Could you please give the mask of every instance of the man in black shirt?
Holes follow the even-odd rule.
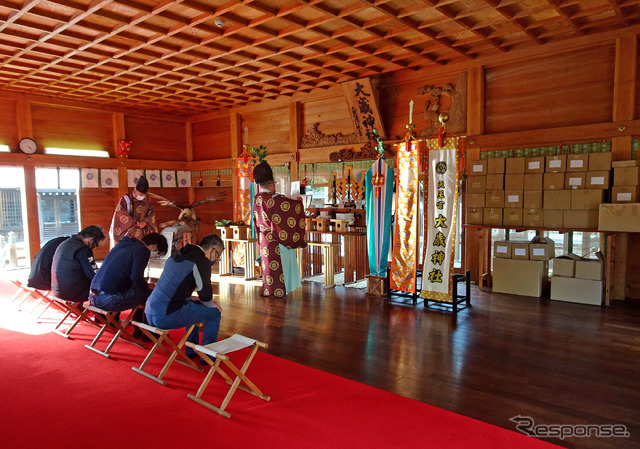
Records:
[[[88,299],[91,281],[98,269],[93,256],[93,249],[97,248],[101,242],[106,239],[103,230],[100,226],[92,225],[83,229],[78,233],[65,241],[56,249],[53,260],[51,274],[51,290],[56,297],[73,302],[82,303]]]
[[[30,273],[28,279],[27,285],[32,288],[40,290],[51,290],[51,271],[54,254],[59,245],[70,238],[67,236],[55,238],[47,242],[36,255],[32,264]]]

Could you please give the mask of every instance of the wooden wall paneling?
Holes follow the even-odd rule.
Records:
[[[179,188],[171,187],[169,188],[150,188],[150,192],[157,194],[177,203],[185,206],[190,203],[188,198],[189,194],[187,188]],[[158,227],[158,231],[161,231],[160,224],[177,219],[180,213],[180,210],[176,208],[163,206],[158,204],[157,200],[151,198],[151,202],[156,212],[156,223]],[[199,214],[200,211],[198,207],[195,213]]]
[[[612,44],[598,47],[578,50],[523,62],[486,69],[485,129],[486,133],[501,133],[519,130],[547,128],[605,122],[612,119],[612,102],[615,55],[615,48]]]
[[[120,197],[118,195],[118,189],[112,188],[81,188],[79,192],[80,226],[81,229],[90,225],[98,225],[102,226],[106,235],[108,235],[115,208]],[[109,251],[109,243],[105,242],[93,252],[96,259],[103,259]]]
[[[285,107],[280,107],[252,112],[245,112],[241,115],[242,119],[242,129],[249,127],[249,138],[248,143],[250,147],[258,147],[262,145],[266,146],[268,154],[272,154],[285,153],[289,152],[290,144],[289,109],[288,105]],[[241,144],[245,144],[244,139]]]
[[[199,188],[195,189],[196,200],[203,198],[210,194],[222,191],[226,192],[226,196],[224,200],[220,202],[205,204],[197,208],[197,214],[201,219],[201,229],[199,233],[200,238],[208,234],[213,233],[221,234],[216,230],[214,222],[217,220],[226,219],[232,220],[234,216],[234,201],[231,187],[207,187],[205,188]]]
[[[485,71],[483,67],[474,67],[468,71],[467,108],[467,136],[476,135],[484,133],[484,128],[485,80]]]
[[[220,116],[203,121],[191,122],[193,145],[193,160],[205,160],[225,158],[231,157],[232,132],[230,124],[229,115]]]
[[[110,155],[115,155],[113,135],[113,119],[110,113],[104,112],[69,109],[33,104],[31,109],[33,128],[33,137],[40,147],[66,148],[109,151]]]
[[[341,133],[347,135],[353,133],[356,129],[350,114],[344,94],[341,92],[336,96],[307,101],[301,104],[301,137],[309,132],[315,123],[319,123],[318,131],[326,135]]]
[[[13,100],[0,99],[0,116],[3,120],[0,120],[0,145],[8,145],[12,151],[16,151],[19,140],[22,135],[18,131],[17,114],[17,102]]]
[[[39,228],[38,205],[35,174],[35,166],[25,166],[24,169],[25,194],[26,204],[26,212],[29,252],[30,257],[28,261],[29,265],[37,253],[40,249],[40,235]]]
[[[133,117],[126,115],[125,119],[126,139],[132,142],[132,146],[130,157],[137,159],[147,159],[175,161],[186,161],[186,139],[185,134],[186,120],[183,122],[179,122],[149,118]]]
[[[386,128],[388,139],[396,141],[404,137],[407,131],[406,126],[409,122],[409,101],[414,100],[413,117],[413,122],[416,126],[415,133],[419,136],[428,131],[429,136],[434,133],[428,129],[434,126],[439,127],[439,123],[436,118],[428,116],[425,112],[428,108],[434,106],[434,98],[428,94],[419,94],[418,90],[424,86],[441,86],[448,83],[455,85],[459,74],[455,73],[448,73],[432,76],[428,70],[424,70],[424,78],[400,84],[393,82],[394,76],[390,76],[387,83],[379,83],[379,90],[380,105],[383,122]],[[445,95],[440,95],[439,112],[448,111],[451,106],[451,99]]]

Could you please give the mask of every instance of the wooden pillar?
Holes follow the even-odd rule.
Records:
[[[16,118],[17,122],[16,124],[17,128],[18,140],[25,138],[33,138],[33,134],[31,114],[31,105],[28,96],[24,95],[20,95],[18,100],[16,103]],[[38,147],[38,153],[43,153],[43,148]]]
[[[231,132],[231,156],[233,160],[232,165],[235,169],[235,159],[241,154],[242,142],[242,117],[237,113],[232,113],[230,116],[231,124],[230,128]],[[232,189],[234,212],[234,220],[238,218],[235,215],[237,209],[236,205],[237,197],[237,189],[235,173],[232,177]]]
[[[112,116],[113,140],[113,154],[109,155],[113,158],[117,156],[118,143],[122,140],[126,140],[126,135],[124,115],[123,113],[114,113]],[[120,166],[118,166],[118,196],[119,198],[128,193],[128,176],[126,164],[126,160],[122,159]]]
[[[186,158],[187,162],[193,162],[193,126],[191,122],[187,121],[185,125],[186,143]],[[188,199],[189,203],[193,203],[195,200],[195,189],[192,184],[188,189]]]
[[[26,215],[28,236],[29,250],[30,257],[28,262],[30,263],[40,249],[40,244],[39,221],[35,172],[35,168],[32,164],[24,165],[25,194],[26,204]]]
[[[613,106],[613,122],[633,120],[636,100],[637,68],[637,60],[638,50],[637,37],[633,35],[616,39],[616,53],[614,79]],[[625,233],[615,233],[608,236],[606,278],[606,304],[608,305],[610,299],[626,299],[628,246],[629,236]],[[612,161],[632,159],[632,136],[612,137]]]
[[[479,135],[484,133],[485,72],[484,67],[480,66],[469,69],[467,79],[467,136]],[[462,237],[462,243],[463,271],[471,271],[471,281],[482,284],[482,267],[483,263],[480,259],[481,228],[463,228]],[[465,160],[467,167],[471,161],[480,160],[480,150],[469,144],[473,140],[471,136],[465,148]],[[462,219],[464,224],[466,213],[465,203],[466,197],[466,181],[462,182],[462,191],[460,196],[462,203]]]
[[[290,142],[289,151],[295,155],[289,166],[290,174],[290,181],[299,181],[299,167],[297,153],[300,140],[301,120],[301,110],[300,103],[295,101],[290,104],[289,112],[290,128],[290,134],[289,138]]]

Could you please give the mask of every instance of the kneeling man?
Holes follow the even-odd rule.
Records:
[[[224,245],[220,237],[215,234],[209,234],[202,239],[199,245],[187,244],[167,260],[161,275],[145,306],[145,312],[148,323],[154,326],[164,329],[176,329],[182,327],[187,328],[193,324],[201,322],[205,323],[201,345],[205,345],[216,342],[221,318],[221,307],[213,301],[213,297],[211,285],[211,266],[218,262],[224,249]],[[199,332],[197,327],[189,337],[189,341],[199,344]],[[199,300],[191,299],[193,290],[197,290]],[[189,347],[186,354],[190,357],[196,355]]]

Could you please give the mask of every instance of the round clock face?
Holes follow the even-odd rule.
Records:
[[[23,138],[19,143],[19,148],[23,153],[27,154],[31,154],[35,153],[37,149],[37,145],[35,141],[33,139],[27,138]]]

